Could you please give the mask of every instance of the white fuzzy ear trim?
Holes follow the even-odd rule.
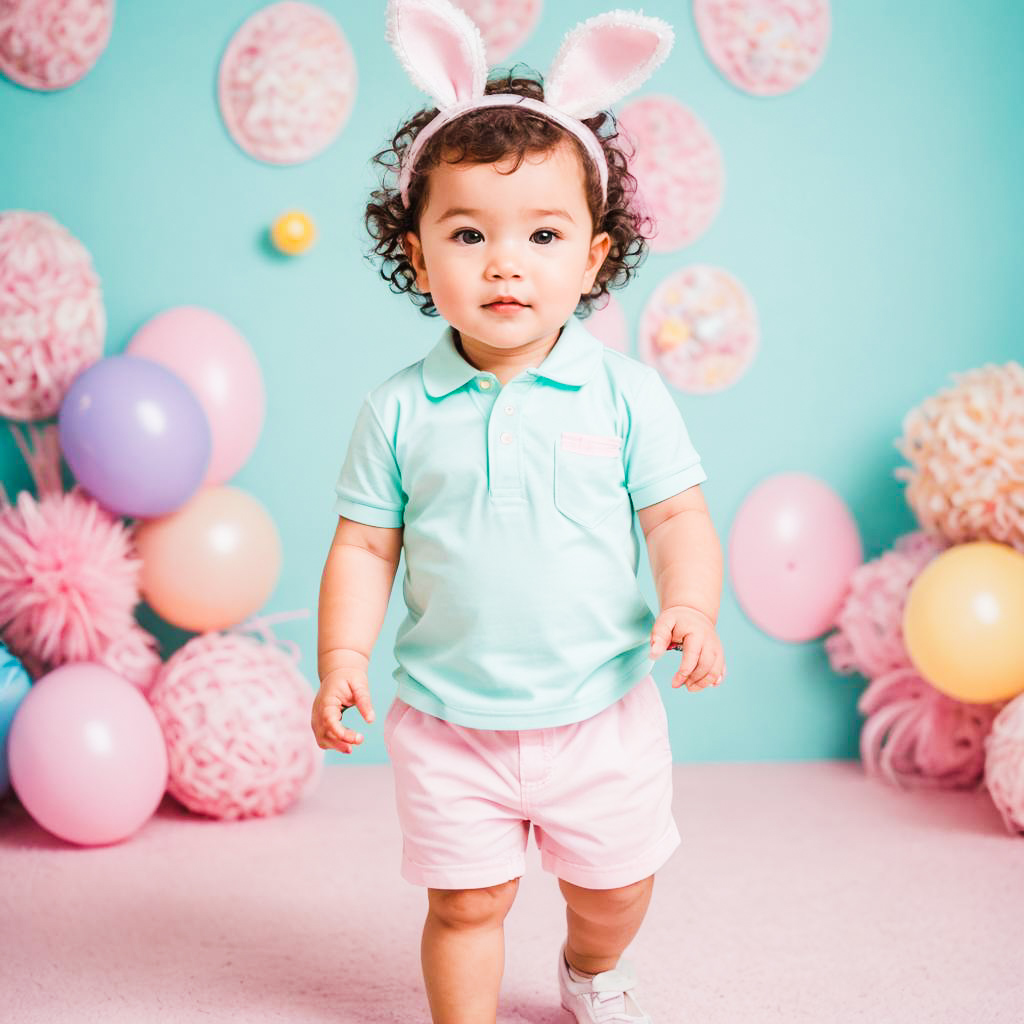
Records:
[[[591,116],[638,88],[666,58],[674,42],[674,32],[668,22],[632,11],[614,10],[586,19],[567,34],[549,70],[545,85],[545,102],[580,119]]]
[[[441,109],[484,94],[487,76],[487,68],[485,46],[479,29],[466,13],[446,0],[388,0],[386,37],[413,83],[433,98]]]

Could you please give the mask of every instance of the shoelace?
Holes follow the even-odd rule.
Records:
[[[630,965],[620,962],[619,967],[595,976],[592,982],[593,990],[588,994],[595,1020],[605,1024],[636,1024],[639,1018],[627,1012],[625,992],[635,986],[635,976]]]

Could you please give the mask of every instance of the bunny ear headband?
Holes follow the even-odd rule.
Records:
[[[399,187],[404,205],[408,208],[408,189],[416,160],[427,140],[448,122],[468,111],[486,107],[513,105],[542,114],[579,138],[598,168],[603,196],[607,193],[607,166],[602,146],[593,131],[579,119],[593,115],[639,87],[666,58],[673,44],[673,30],[667,22],[632,11],[613,10],[578,23],[566,36],[545,78],[546,103],[514,93],[485,93],[488,72],[484,44],[479,30],[467,14],[447,0],[389,0],[387,14],[387,38],[413,83],[434,99],[439,112],[416,136],[400,168]]]

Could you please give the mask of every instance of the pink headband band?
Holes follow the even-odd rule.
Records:
[[[607,189],[607,166],[601,143],[581,119],[595,114],[641,85],[666,58],[673,44],[673,31],[666,22],[631,11],[614,10],[585,20],[567,34],[545,78],[545,102],[511,93],[485,93],[488,71],[482,35],[468,15],[448,0],[388,0],[387,39],[414,84],[436,100],[438,115],[421,129],[405,156],[398,179],[404,205],[408,207],[408,190],[415,163],[426,142],[445,124],[471,110],[494,106],[520,106],[547,117],[580,139],[599,171],[603,196]]]

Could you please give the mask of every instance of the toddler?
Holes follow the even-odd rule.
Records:
[[[620,11],[590,19],[568,35],[543,85],[529,76],[488,79],[483,44],[470,19],[446,0],[390,0],[388,38],[411,77],[437,101],[404,124],[376,162],[398,174],[373,194],[365,215],[385,279],[447,325],[426,357],[400,370],[364,396],[336,487],[338,526],[322,575],[318,631],[319,690],[311,714],[319,746],[349,753],[364,737],[340,720],[350,706],[374,722],[367,671],[403,549],[405,616],[395,644],[397,693],[383,723],[403,837],[401,875],[428,891],[420,958],[433,1024],[495,1024],[504,959],[503,921],[515,897],[531,825],[544,870],[554,873],[566,903],[567,934],[557,956],[561,1004],[580,1022],[651,1022],[637,1000],[635,972],[621,955],[641,927],[657,871],[681,842],[672,813],[672,758],[665,707],[649,669],[667,649],[684,652],[672,684],[695,691],[721,682],[725,660],[715,627],[722,583],[722,551],[698,484],[707,478],[673,399],[655,369],[604,346],[579,321],[611,287],[626,284],[644,253],[647,222],[631,203],[635,186],[609,114],[601,109],[643,82],[669,51],[672,30],[660,20]],[[644,535],[661,611],[653,616],[637,585],[639,550],[634,511]]]

